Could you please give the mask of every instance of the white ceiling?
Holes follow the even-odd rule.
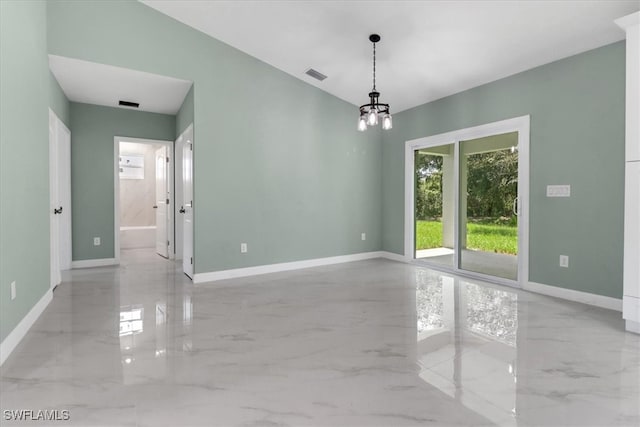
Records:
[[[178,112],[193,82],[174,78],[107,65],[90,62],[53,55],[49,55],[49,66],[69,101],[114,107],[118,107],[119,100],[135,102],[140,104],[139,108],[123,107],[128,109],[174,115]]]
[[[377,45],[377,88],[382,93],[380,101],[390,103],[393,111],[397,112],[550,62],[623,39],[625,34],[612,21],[640,9],[640,1],[593,0],[547,1],[322,1],[198,1],[140,0],[145,4],[340,98],[357,105],[367,102],[367,94],[371,88],[371,43],[367,40],[370,33],[379,33],[383,38]],[[311,67],[328,76],[322,83],[305,75],[304,71]]]

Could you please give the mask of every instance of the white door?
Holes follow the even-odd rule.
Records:
[[[50,286],[53,288],[61,282],[61,270],[71,269],[71,195],[70,172],[70,132],[54,113],[50,109],[49,120],[49,150],[50,194]]]
[[[50,287],[52,288],[58,285],[61,281],[59,254],[59,221],[61,209],[63,210],[59,203],[58,190],[58,154],[57,131],[57,118],[54,113],[50,111],[49,116],[49,170],[50,192],[50,209],[49,213],[50,217]]]
[[[182,170],[183,164],[183,147],[185,139],[184,131],[175,142],[174,149],[173,165],[174,167],[173,171],[175,179],[173,198],[172,211],[175,219],[174,224],[175,229],[174,238],[175,260],[183,260],[183,219],[181,211],[183,208],[183,174]]]
[[[72,232],[71,209],[71,179],[70,175],[71,169],[70,132],[62,122],[58,118],[57,123],[57,152],[58,166],[57,170],[58,180],[58,192],[59,208],[61,208],[61,212],[58,216],[59,258],[59,264],[60,270],[67,270],[71,269],[72,255]]]
[[[156,252],[160,255],[166,258],[169,256],[168,249],[169,245],[168,236],[168,213],[169,205],[168,180],[168,164],[167,147],[166,146],[156,150],[155,157],[156,194],[156,202],[154,206],[156,213]]]
[[[193,278],[194,270],[193,247],[193,132],[191,127],[185,134],[185,139],[183,147],[183,171],[183,205],[180,211],[183,216],[183,271],[188,277]]]

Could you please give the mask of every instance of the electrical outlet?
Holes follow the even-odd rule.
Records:
[[[240,252],[243,253],[247,253],[248,251],[247,243],[241,243],[240,248]]]
[[[361,233],[361,240],[364,241],[366,240],[366,233]]]
[[[93,241],[94,246],[100,246],[101,244],[101,238],[99,237],[95,237],[94,236]]]
[[[16,283],[14,280],[10,285],[10,294],[11,300],[14,300],[16,297]]]
[[[559,263],[560,267],[563,267],[568,268],[569,264],[569,257],[566,255],[560,255],[559,259]]]

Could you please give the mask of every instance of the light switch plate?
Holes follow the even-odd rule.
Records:
[[[570,197],[571,189],[571,185],[547,185],[546,190],[546,197]]]
[[[566,255],[560,255],[559,260],[559,266],[562,267],[568,268],[569,264],[569,257]]]

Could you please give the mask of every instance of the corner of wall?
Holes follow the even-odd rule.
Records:
[[[194,90],[195,84],[192,85],[183,102],[176,116],[176,133],[175,138],[177,139],[186,129],[189,125],[193,123],[194,119]]]
[[[68,128],[70,128],[70,102],[66,96],[59,83],[51,71],[49,69],[49,107]]]

